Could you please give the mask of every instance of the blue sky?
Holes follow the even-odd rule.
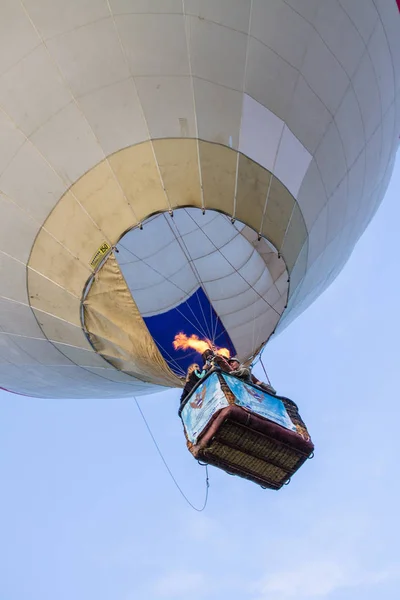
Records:
[[[111,600],[218,599],[229,595],[230,600],[376,600],[397,600],[400,581],[399,507],[400,503],[399,443],[400,297],[398,250],[400,211],[400,160],[383,204],[335,284],[269,346],[264,355],[274,387],[297,402],[316,443],[316,457],[301,469],[287,488],[275,493],[210,468],[210,498],[206,511],[198,515],[183,501],[158,457],[133,400],[48,401],[0,394],[0,600]],[[178,390],[139,400],[172,470],[191,500],[201,506],[204,495],[204,471],[187,452],[177,412],[179,394]]]

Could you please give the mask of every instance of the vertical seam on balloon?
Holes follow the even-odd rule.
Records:
[[[305,47],[297,72],[296,82],[288,111],[288,115],[292,111],[295,94],[301,79],[305,80],[302,74],[302,70],[309,47],[309,42]],[[295,201],[282,239],[281,246],[278,250],[281,251],[284,245],[289,227],[293,217],[294,211],[297,205],[302,215],[301,207],[298,205],[297,198],[294,197]],[[275,167],[278,154],[285,127],[290,131],[289,127],[288,127],[285,122],[275,158],[274,165],[272,170],[271,181],[274,174]],[[318,5],[314,12],[312,22],[306,20],[300,13],[299,16],[309,23],[311,27],[315,30],[314,23],[321,5]],[[266,212],[269,195],[269,189],[265,203],[262,222],[260,232],[261,232]],[[306,231],[306,235],[308,233],[307,227],[303,218]],[[304,172],[303,181],[306,174]],[[315,156],[316,149],[315,148],[314,154]]]
[[[145,124],[148,136],[148,141],[150,144],[155,164],[163,191],[165,196],[168,209],[172,210],[166,190],[154,148],[149,126],[135,80],[130,64],[128,60],[124,45],[118,29],[114,14],[111,7],[109,0],[106,1],[116,34],[119,42],[122,54],[130,76],[131,84],[139,105],[144,124]],[[136,216],[134,209],[121,186],[117,177],[115,177],[120,188],[123,193],[125,198],[133,213],[137,222],[139,222]]]
[[[232,217],[234,220],[236,216],[237,204],[237,197],[238,183],[239,171],[240,149],[240,143],[242,135],[242,129],[244,106],[246,91],[247,71],[248,65],[249,49],[250,45],[252,20],[253,10],[253,0],[250,0],[249,20],[247,37],[246,44],[246,52],[244,69],[242,89],[241,91],[242,95],[242,103],[240,115],[239,126],[239,130],[238,147],[237,149],[235,182],[233,204],[233,210]]]
[[[189,68],[189,74],[191,86],[193,102],[194,117],[195,123],[196,135],[197,157],[198,163],[199,179],[201,199],[201,203],[202,209],[205,209],[204,192],[203,188],[202,173],[200,155],[200,148],[198,123],[196,105],[196,99],[194,85],[194,81],[192,69],[191,50],[190,51],[189,33],[190,35],[189,15],[186,15],[185,4],[185,0],[182,0],[182,7],[184,23],[186,44],[188,56]]]

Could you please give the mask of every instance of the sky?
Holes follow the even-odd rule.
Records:
[[[400,417],[398,378],[400,367],[400,292],[398,254],[400,211],[400,155],[384,202],[339,277],[318,300],[267,347],[263,357],[275,389],[297,402],[316,446],[315,458],[302,467],[288,486],[275,493],[211,467],[208,505],[203,513],[196,512],[183,500],[158,456],[133,399],[99,400],[38,400],[0,392],[0,600],[166,600],[170,599],[291,600],[397,600],[400,581],[399,469],[400,439],[398,432]],[[188,453],[177,413],[180,392],[176,390],[138,400],[174,475],[194,505],[202,506],[205,490],[205,471]]]

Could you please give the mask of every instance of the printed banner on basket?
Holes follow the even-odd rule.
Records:
[[[229,387],[236,398],[235,403],[240,406],[246,408],[252,412],[270,420],[292,431],[296,431],[296,427],[292,422],[288,414],[284,405],[281,400],[270,394],[245,383],[237,378],[224,374],[224,377]]]
[[[229,406],[221,387],[216,373],[212,373],[199,387],[184,407],[182,411],[181,416],[189,441],[195,444],[199,436],[213,415],[220,409]]]

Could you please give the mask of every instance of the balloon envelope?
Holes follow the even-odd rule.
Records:
[[[172,346],[177,333],[204,338],[250,362],[275,331],[279,331],[309,305],[336,277],[383,198],[393,167],[400,131],[400,15],[397,0],[333,1],[193,0],[188,1],[122,0],[26,0],[22,3],[5,0],[0,6],[0,386],[14,392],[43,397],[111,397],[147,393],[181,385],[180,375],[200,354]]]

